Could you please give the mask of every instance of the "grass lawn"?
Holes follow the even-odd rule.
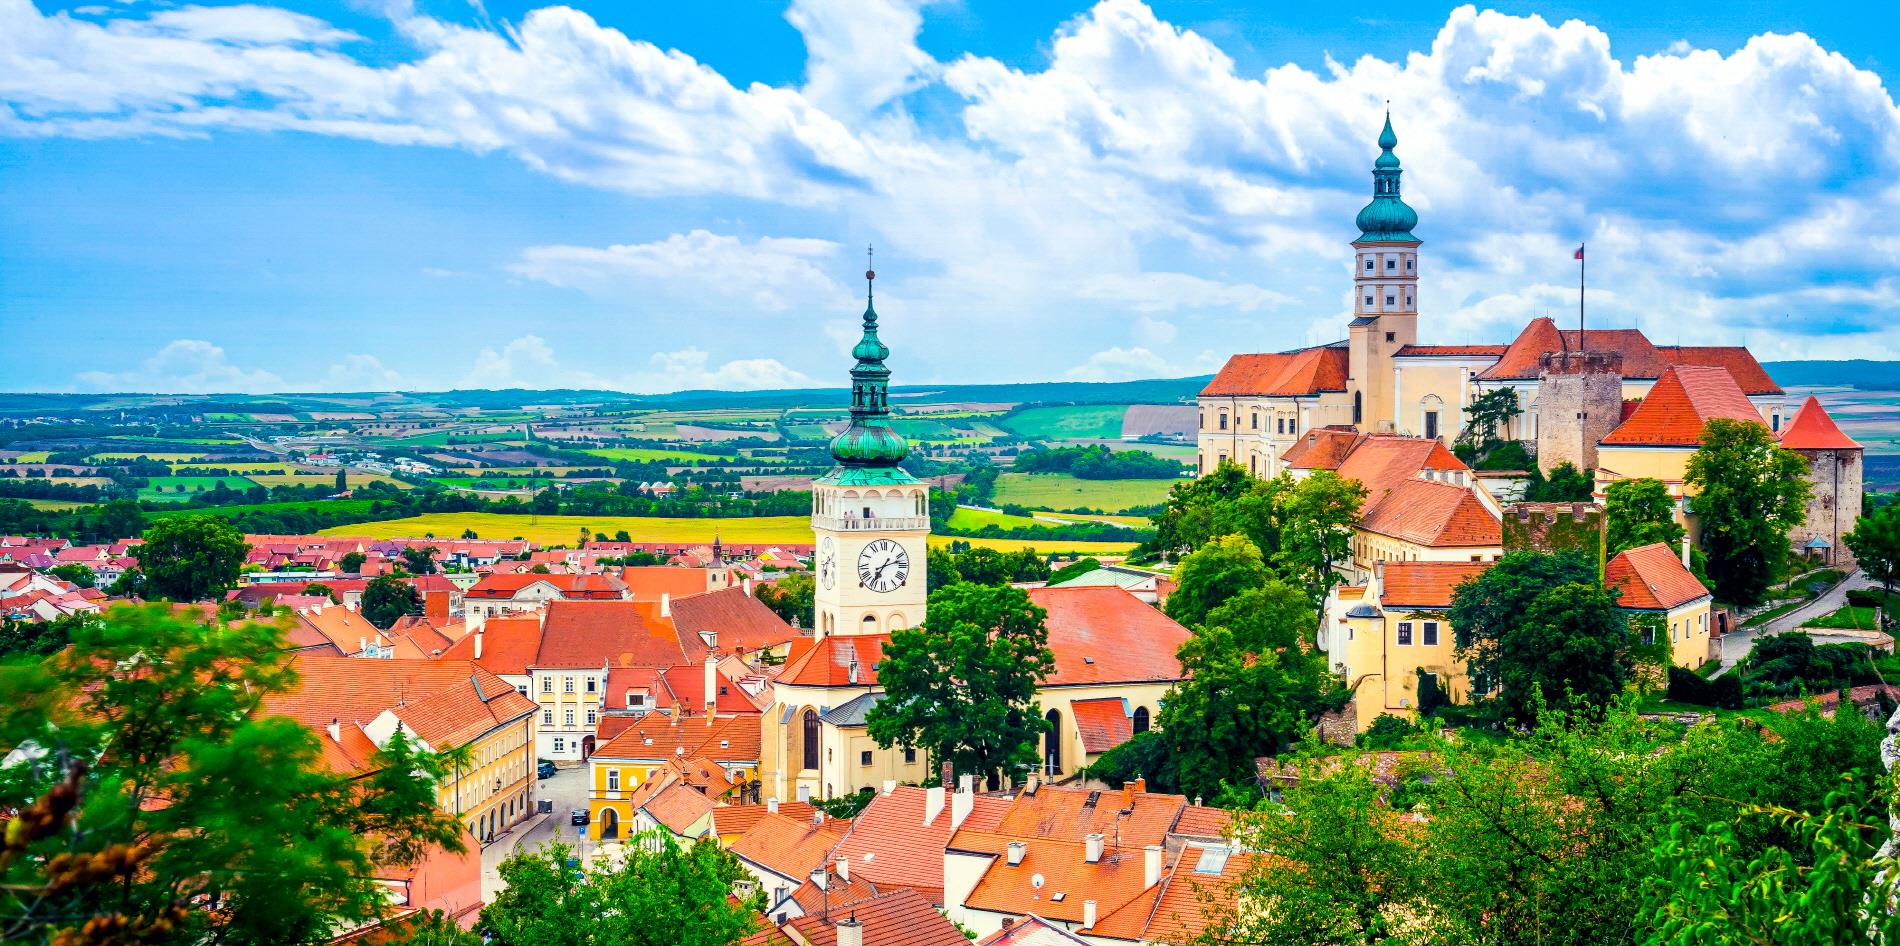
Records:
[[[1760,613],[1744,621],[1741,626],[1746,627],[1757,626],[1782,616],[1806,604],[1811,598],[1803,597],[1798,599],[1792,600]]]
[[[1000,419],[1001,426],[1022,436],[1039,440],[1084,439],[1115,439],[1121,437],[1123,417],[1127,410],[1127,405],[1078,405],[1074,406],[1028,408]]]
[[[982,510],[958,507],[953,513],[948,523],[951,527],[961,529],[980,529],[992,524],[1004,529],[1044,527],[1050,525],[1030,517],[1009,515],[998,511]]]
[[[98,505],[95,503],[57,500],[53,499],[41,499],[29,498],[24,500],[32,508],[48,511],[68,511],[80,508],[88,508]]]
[[[149,485],[137,491],[139,500],[185,502],[197,493],[211,491],[220,481],[230,490],[244,490],[256,484],[245,476],[171,476],[150,478]]]
[[[1832,629],[1846,629],[1873,630],[1877,628],[1877,609],[1849,605],[1823,616],[1807,622],[1804,627]]]
[[[718,462],[732,462],[736,458],[681,449],[645,448],[598,448],[580,451],[610,460],[620,460],[636,462],[652,461],[673,462],[711,461]]]
[[[1155,527],[1151,518],[1144,516],[1135,516],[1092,514],[1049,514],[1066,519],[1100,522],[1132,528],[1147,530],[1151,530]]]
[[[379,538],[438,536],[455,537],[470,529],[484,539],[525,538],[546,545],[575,545],[582,527],[611,536],[624,529],[635,541],[710,542],[716,534],[727,542],[809,544],[814,541],[807,516],[724,518],[605,517],[508,515],[492,513],[438,513],[412,517],[339,526],[323,530],[324,535]],[[1095,554],[1120,554],[1134,547],[1130,543],[964,539],[933,535],[931,545],[939,547],[958,541],[1005,551],[1033,548],[1045,553],[1074,551]]]
[[[1111,480],[1085,480],[1064,474],[1042,474],[1004,473],[998,479],[993,501],[999,505],[1012,504],[1037,509],[1055,510],[1085,508],[1114,512],[1133,507],[1158,504],[1165,501],[1172,486],[1183,481],[1178,479]]]

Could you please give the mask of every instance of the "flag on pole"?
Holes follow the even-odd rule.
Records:
[[[1585,260],[1585,255],[1584,246],[1581,244],[1575,252],[1574,257],[1577,260]]]

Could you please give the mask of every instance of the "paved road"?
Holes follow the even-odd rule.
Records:
[[[533,850],[555,839],[576,845],[578,828],[570,824],[570,810],[587,806],[587,767],[561,769],[554,777],[539,782],[536,791],[537,799],[552,800],[553,813],[534,816],[482,850],[483,900],[491,903],[502,887],[498,871],[501,862],[517,849]]]
[[[1846,592],[1854,588],[1871,587],[1874,583],[1862,573],[1857,571],[1817,598],[1803,606],[1760,625],[1739,629],[1730,633],[1719,641],[1724,672],[1750,653],[1756,637],[1800,629],[1805,622],[1828,614],[1846,605]],[[1857,637],[1828,635],[1824,632],[1813,633],[1817,643],[1831,643],[1862,639]]]

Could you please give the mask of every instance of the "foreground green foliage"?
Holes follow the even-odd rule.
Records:
[[[1707,569],[1717,600],[1744,606],[1758,605],[1783,569],[1789,554],[1788,532],[1803,522],[1810,491],[1807,461],[1795,452],[1779,447],[1769,429],[1758,422],[1716,418],[1709,421],[1702,432],[1701,447],[1690,457],[1684,480],[1695,492],[1688,505],[1700,523],[1700,544],[1707,558]]]
[[[710,838],[682,847],[671,833],[661,830],[631,836],[619,847],[625,863],[582,868],[572,847],[559,843],[513,854],[499,867],[505,890],[482,911],[477,930],[497,946],[731,946],[753,933],[761,922],[757,915],[766,905],[760,893],[745,901],[729,898],[733,883],[751,878],[735,857]]]

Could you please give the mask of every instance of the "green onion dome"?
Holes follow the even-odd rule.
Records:
[[[878,336],[878,319],[868,287],[875,273],[867,271],[867,307],[863,316],[862,336],[852,350],[856,363],[851,370],[852,386],[851,421],[849,427],[830,442],[830,453],[839,464],[849,467],[894,467],[909,455],[906,439],[890,426],[888,407],[888,382],[890,371],[882,360],[891,353]]]
[[[1394,151],[1397,141],[1388,113],[1384,128],[1378,140],[1381,152],[1374,164],[1374,197],[1356,216],[1356,224],[1361,232],[1360,241],[1420,242],[1411,232],[1418,222],[1417,212],[1402,200],[1400,194],[1401,167]]]

